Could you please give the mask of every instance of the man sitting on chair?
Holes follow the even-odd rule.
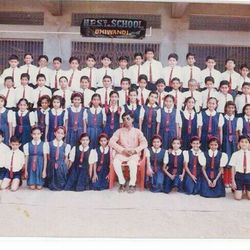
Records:
[[[131,193],[135,192],[135,186],[137,174],[137,170],[138,162],[140,159],[141,151],[145,149],[148,145],[147,141],[142,132],[138,129],[133,127],[133,122],[134,118],[132,112],[125,112],[122,116],[123,123],[123,127],[117,130],[110,139],[109,146],[115,150],[116,152],[113,163],[114,169],[118,177],[119,182],[120,186],[119,188],[119,192],[124,192],[126,189],[125,182],[126,182],[123,174],[122,167],[122,162],[126,162],[129,168],[130,177],[129,186],[128,192]]]

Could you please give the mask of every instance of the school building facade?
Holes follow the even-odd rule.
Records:
[[[94,53],[99,60],[102,53],[110,53],[113,57],[113,67],[116,67],[116,58],[123,54],[129,55],[131,59],[134,52],[144,51],[145,47],[150,46],[154,48],[156,56],[166,66],[168,53],[175,52],[179,55],[179,61],[180,65],[185,65],[185,56],[188,51],[196,52],[197,58],[197,65],[203,68],[206,55],[216,55],[219,70],[223,70],[224,60],[228,57],[234,57],[239,64],[244,63],[250,63],[250,5],[244,4],[217,4],[195,3],[145,2],[139,1],[133,2],[83,1],[43,0],[39,1],[31,0],[0,0],[0,71],[7,66],[8,56],[13,53],[22,57],[25,52],[33,52],[35,63],[39,54],[47,54],[51,62],[54,56],[61,56],[64,62],[63,68],[68,68],[68,60],[71,55],[78,55],[82,61],[82,68],[84,64],[84,58],[89,53]],[[91,17],[98,18],[105,17],[142,19],[147,21],[147,29],[146,36],[143,40],[130,39],[88,38],[80,36],[80,23],[84,17]]]

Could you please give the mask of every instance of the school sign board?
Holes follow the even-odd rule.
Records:
[[[81,35],[85,37],[114,38],[121,38],[138,39],[142,39],[145,37],[146,31],[146,22],[145,20],[135,19],[125,19],[105,18],[84,18],[81,24]]]

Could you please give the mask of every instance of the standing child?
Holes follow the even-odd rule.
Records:
[[[64,99],[60,96],[59,96],[56,95],[52,97],[51,102],[51,108],[47,113],[45,117],[45,126],[46,124],[45,139],[46,137],[47,141],[51,141],[55,138],[55,134],[54,132],[57,127],[62,126],[65,124],[65,119],[67,116],[67,110],[63,110],[62,108],[64,105]]]
[[[138,79],[138,84],[139,86],[137,90],[138,92],[138,102],[139,100],[138,104],[143,106],[144,104],[145,106],[145,103],[149,95],[150,91],[151,90],[146,89],[148,80],[146,75],[140,75]]]
[[[184,106],[184,110],[181,114],[182,123],[181,130],[181,137],[183,142],[182,146],[184,150],[188,150],[190,147],[191,140],[194,136],[198,136],[198,128],[201,127],[202,121],[201,115],[200,113],[196,113],[194,108],[195,106],[195,99],[192,97],[188,97],[185,101]]]
[[[157,102],[159,107],[162,108],[164,105],[164,99],[167,94],[168,94],[165,90],[166,84],[164,80],[164,79],[161,78],[157,80],[155,84],[156,86],[157,91],[156,89],[156,91],[158,95],[158,99]]]
[[[68,163],[68,157],[70,150],[70,145],[66,144],[63,140],[65,136],[65,128],[60,126],[55,129],[54,135],[55,133],[55,139],[49,142],[48,153],[47,179],[47,184],[49,189],[58,191],[63,190],[65,186],[67,181]]]
[[[47,55],[40,55],[38,59],[38,66],[39,64],[37,75],[39,75],[41,74],[45,76],[45,85],[49,87],[50,85],[51,79],[50,79],[52,72],[53,71],[49,68],[48,67],[49,59]],[[36,82],[37,80],[37,76],[36,77]]]
[[[9,145],[9,140],[13,133],[13,125],[14,115],[12,110],[8,110],[5,108],[6,104],[6,99],[4,96],[0,95],[0,130],[3,132],[4,136],[4,143],[8,145]]]
[[[89,109],[85,109],[84,114],[84,132],[86,132],[86,130],[90,140],[90,147],[92,148],[96,148],[98,144],[98,136],[103,132],[103,128],[105,127],[106,120],[106,116],[105,109],[101,107],[101,96],[97,93],[92,96],[90,107]]]
[[[240,127],[239,126],[239,119],[235,116],[236,106],[234,102],[232,101],[228,101],[225,106],[225,109],[224,124],[222,128],[223,132],[222,133],[223,137],[222,144],[222,152],[225,152],[228,156],[229,160],[230,159],[232,155],[237,149],[237,143],[239,135],[238,131],[239,131]],[[227,165],[224,170],[224,183],[227,188],[231,183],[231,166]]]
[[[38,108],[35,112],[36,126],[40,128],[42,134],[41,139],[43,141],[47,141],[47,137],[45,140],[46,128],[46,122],[45,124],[46,118],[46,114],[49,112],[50,108],[51,100],[49,96],[47,95],[43,96],[42,95],[38,101]]]
[[[108,141],[109,141],[107,134],[101,133],[98,139],[99,145],[100,146],[96,148],[95,153],[95,163],[93,169],[93,171],[92,186],[94,190],[101,190],[108,189],[109,185],[109,170],[111,155],[111,151],[108,145]]]
[[[183,152],[184,156],[184,166],[186,174],[185,175],[183,183],[183,188],[185,193],[188,194],[194,194],[192,195],[200,194],[201,183],[202,175],[202,166],[204,166],[206,160],[204,155],[200,148],[201,145],[199,137],[195,136],[190,140],[191,149]]]
[[[84,133],[80,136],[79,140],[79,144],[78,145],[73,147],[70,153],[69,162],[69,166],[70,168],[65,190],[72,191],[79,191],[90,190],[91,188],[91,181],[93,165],[95,161],[94,154],[94,150],[91,149],[89,145],[90,141],[90,140],[89,136],[85,133]]]
[[[181,149],[181,140],[177,138],[173,138],[171,145],[171,151],[169,151],[168,161],[166,163],[163,168],[163,171],[165,175],[164,178],[163,188],[163,192],[168,193],[170,193],[172,190],[174,188],[181,192],[183,191],[183,179],[185,174],[183,153]]]
[[[185,97],[184,95],[180,90],[182,83],[181,85],[180,79],[176,78],[173,78],[171,81],[171,85],[173,90],[168,93],[174,97],[174,104],[177,109],[181,110],[183,105],[184,105]]]
[[[90,86],[90,81],[89,77],[85,76],[82,76],[80,80],[80,92],[82,93],[83,97],[83,107],[88,108],[90,104],[91,100],[92,97],[95,92],[89,88]]]
[[[247,64],[242,64],[240,67],[240,78],[239,82],[238,91],[242,92],[242,85],[244,82],[248,82],[248,83],[250,82],[250,78],[248,77],[249,73],[249,68]]]
[[[24,153],[18,148],[21,146],[20,139],[14,136],[13,135],[10,139],[10,146],[11,148],[6,155],[6,160],[5,165],[6,171],[5,176],[1,184],[1,190],[6,189],[10,187],[11,192],[12,191],[17,191],[21,183],[21,172],[24,167],[25,163],[25,158]]]
[[[128,104],[129,98],[129,90],[131,86],[131,83],[129,78],[122,78],[121,81],[121,90],[118,91],[119,97],[119,106],[121,106],[121,107],[126,104]]]
[[[250,104],[250,82],[244,82],[242,85],[242,94],[240,94],[236,95],[235,102],[238,116],[242,116],[243,112],[242,113],[243,109],[243,108],[246,104]]]
[[[56,58],[53,58],[53,70],[51,71],[50,80],[50,87],[52,90],[52,92],[54,92],[58,89],[60,89],[59,79],[63,76],[64,76],[64,72],[61,68],[62,64],[62,58],[58,57],[54,57]]]
[[[122,108],[120,119],[120,123],[122,124],[122,115],[123,113],[132,112],[134,117],[134,119],[133,126],[136,128],[142,129],[142,123],[144,116],[144,108],[140,105],[138,105],[138,93],[136,89],[130,89],[129,92],[129,103],[124,105]]]
[[[229,101],[233,101],[233,98],[231,94],[229,94],[229,85],[228,81],[224,80],[220,82],[219,91],[219,92],[217,96],[218,103],[217,112],[224,114],[225,108],[225,104]]]
[[[106,121],[104,131],[108,136],[110,138],[111,138],[115,131],[119,128],[120,128],[120,121],[119,123],[120,117],[121,109],[119,106],[119,96],[118,92],[114,91],[110,92],[110,97],[109,108],[107,112],[106,113]]]
[[[13,78],[10,76],[7,77],[5,77],[4,82],[4,89],[1,89],[0,91],[0,95],[3,95],[6,99],[7,103],[6,104],[6,108],[8,109],[12,109],[14,112],[16,108],[16,101],[14,85]]]
[[[208,142],[209,150],[204,153],[206,160],[203,166],[202,167],[203,177],[201,183],[201,188],[200,195],[204,197],[211,198],[225,197],[225,188],[222,177],[223,171],[223,167],[225,167],[228,161],[228,158],[226,154],[221,152],[218,150],[220,142],[219,141],[216,137],[211,137]]]
[[[121,79],[125,77],[127,78],[131,77],[129,75],[129,71],[127,67],[128,65],[128,57],[126,56],[120,56],[118,60],[119,64],[119,67],[114,70],[114,80],[113,78],[114,87],[119,88],[120,88],[120,85]]]
[[[23,150],[24,148],[25,160],[25,178],[27,178],[27,184],[32,190],[36,189],[41,190],[44,184],[44,179],[46,176],[47,159],[48,149],[47,143],[41,141],[42,132],[40,128],[38,127],[34,127],[31,131],[32,141],[24,145]]]
[[[156,91],[151,91],[148,98],[145,103],[144,108],[145,112],[144,117],[142,124],[142,131],[148,142],[152,142],[151,141],[153,137],[156,133],[157,125],[157,113],[159,116],[160,109],[158,105],[157,104],[157,100],[158,96]]]
[[[146,150],[147,162],[147,175],[150,176],[150,191],[153,192],[161,192],[163,191],[163,187],[164,175],[163,168],[168,162],[168,152],[164,149],[161,148],[162,142],[162,138],[158,135],[156,135],[152,137],[152,147],[151,147]]]
[[[75,146],[77,143],[80,136],[83,132],[84,128],[84,115],[83,117],[84,112],[84,108],[82,105],[82,94],[77,92],[73,93],[71,98],[72,104],[72,106],[67,109],[67,113],[68,117],[65,117],[65,121],[66,133],[67,134],[66,139],[66,143],[70,144],[71,146]]]
[[[224,124],[224,120],[222,114],[216,112],[217,103],[218,103],[217,99],[211,96],[208,100],[207,105],[208,109],[204,111],[203,110],[201,114],[202,116],[202,123],[200,128],[199,126],[199,135],[198,133],[199,138],[201,138],[202,147],[201,147],[203,151],[207,150],[207,144],[208,140],[212,137],[217,137],[221,142],[222,138],[222,127]]]
[[[240,134],[246,136],[250,138],[250,104],[246,104],[243,108],[243,112],[244,116],[241,118],[239,118],[239,130]]]
[[[180,111],[175,108],[174,105],[174,97],[171,95],[167,95],[164,99],[164,108],[161,108],[161,109],[158,116],[157,117],[157,134],[159,134],[162,138],[163,142],[162,146],[164,149],[168,149],[171,147],[171,143],[174,137],[179,137],[180,133],[180,129],[182,121],[181,118]]]
[[[31,130],[35,125],[35,117],[33,112],[29,112],[28,107],[28,103],[27,99],[20,99],[17,105],[18,109],[18,110],[15,115],[15,120],[14,118],[13,126],[15,129],[15,136],[19,138],[22,145],[26,144],[26,143],[30,142],[31,138]]]
[[[247,198],[250,199],[250,156],[249,145],[250,147],[249,137],[244,136],[240,136],[239,141],[239,150],[233,153],[229,165],[232,166],[233,171],[232,172],[232,187],[234,190],[234,198],[237,200],[241,200],[244,192],[244,190],[246,190]]]
[[[1,157],[0,166],[0,187],[1,187],[2,182],[5,176],[7,170],[6,170],[5,166],[6,160],[6,155],[7,157],[9,150],[10,152],[10,148],[5,144],[4,144],[3,140],[4,142],[4,133],[0,128],[0,153]]]

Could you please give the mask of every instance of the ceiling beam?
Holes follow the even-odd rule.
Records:
[[[184,16],[182,15],[184,15],[187,8],[189,4],[190,3],[172,3],[171,10],[171,17],[174,18],[180,18]]]

